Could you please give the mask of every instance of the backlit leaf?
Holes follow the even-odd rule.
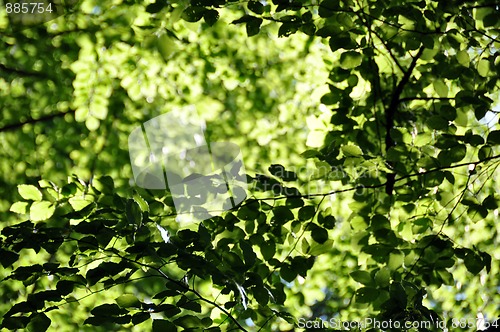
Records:
[[[41,201],[42,199],[42,194],[38,188],[32,185],[28,185],[22,184],[18,186],[18,191],[21,196],[25,199],[28,200]]]
[[[49,218],[53,215],[55,211],[55,207],[53,203],[46,201],[36,201],[34,202],[33,202],[30,208],[30,219],[34,221],[40,221],[45,220]]]

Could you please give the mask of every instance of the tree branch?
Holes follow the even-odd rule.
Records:
[[[299,198],[312,199],[318,197],[322,197],[342,193],[354,191],[362,189],[374,189],[384,187],[387,185],[387,181],[376,185],[367,186],[363,185],[359,185],[352,187],[344,189],[336,190],[325,193],[318,193],[302,195],[291,195],[274,197],[258,198],[253,198],[252,200],[260,201],[277,200],[285,199],[290,198]],[[409,178],[420,176],[444,170],[454,169],[456,168],[473,165],[476,166],[483,163],[496,159],[500,159],[500,155],[496,155],[481,160],[453,165],[434,168],[423,172],[414,173],[405,175],[395,179],[394,182],[396,183]],[[245,205],[243,203],[240,207]]]
[[[117,256],[118,257],[123,260],[155,271],[159,274],[158,276],[163,278],[192,293],[196,295],[198,299],[207,303],[219,309],[231,319],[241,331],[247,332],[247,330],[238,322],[234,316],[224,308],[215,302],[204,297],[196,290],[191,288],[187,285],[169,276],[159,268],[139,261],[134,259],[129,258],[119,253],[117,249],[113,248],[107,249],[89,242],[79,239],[68,237],[69,240],[75,241],[79,241],[84,242],[95,247],[105,252],[107,252]]]
[[[241,331],[248,331],[238,322],[234,316],[224,308],[215,302],[204,297],[196,290],[191,288],[187,285],[177,280],[172,278],[169,276],[159,268],[137,261],[126,257],[112,250],[111,251],[115,254],[120,257],[120,258],[141,266],[154,270],[160,274],[164,278],[169,281],[186,290],[187,291],[191,292],[197,296],[199,300],[201,300],[219,309],[231,319]],[[109,251],[107,248],[103,250]]]
[[[397,111],[400,100],[401,93],[408,82],[420,56],[421,56],[425,48],[422,45],[414,57],[408,69],[404,72],[404,76],[396,87],[393,94],[388,108],[386,109],[385,116],[386,124],[385,122],[386,132],[385,138],[386,150],[386,154],[388,153],[389,149],[395,145],[395,143],[391,136],[390,132],[394,125],[394,117]],[[395,173],[388,173],[387,176],[386,193],[391,196],[395,182]],[[393,166],[391,162],[388,166]]]
[[[37,119],[30,118],[24,121],[7,125],[1,128],[0,127],[0,132],[4,132],[18,129],[28,124],[35,124],[37,123],[49,121],[55,118],[62,117],[63,117],[67,114],[70,114],[75,112],[75,110],[68,110],[68,111],[57,113],[52,114],[41,117]]]
[[[17,69],[8,67],[2,64],[0,64],[0,69],[3,71],[8,73],[13,74],[24,76],[30,76],[53,80],[50,76],[43,72],[29,71],[22,69]]]
[[[446,97],[407,97],[399,99],[400,104],[402,102],[418,100],[454,100],[454,98]]]

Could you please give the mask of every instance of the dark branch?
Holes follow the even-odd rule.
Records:
[[[454,100],[454,98],[446,97],[407,97],[399,99],[400,104],[402,102],[418,100]]]
[[[386,109],[385,116],[386,124],[385,122],[386,130],[385,140],[386,148],[386,154],[391,147],[395,146],[395,143],[391,136],[390,132],[394,125],[394,117],[397,111],[400,101],[400,97],[406,85],[409,81],[412,73],[416,65],[418,60],[424,51],[424,47],[422,46],[414,57],[408,69],[404,73],[403,77],[397,86],[393,94],[388,108]],[[395,182],[395,173],[387,173],[387,178],[386,193],[391,196]],[[394,165],[389,164],[390,167]]]
[[[342,193],[350,192],[358,190],[367,189],[373,189],[385,187],[387,185],[387,181],[376,185],[364,186],[366,185],[358,185],[349,188],[331,191],[326,193],[319,193],[300,195],[290,195],[274,197],[256,198],[252,198],[252,200],[261,201],[278,200],[290,198],[299,198],[312,199],[318,197],[322,197]],[[421,176],[432,173],[440,171],[453,169],[472,165],[475,166],[482,164],[495,159],[500,159],[500,155],[496,155],[481,160],[453,165],[434,168],[426,171],[416,173],[408,174],[397,178],[393,181],[396,183],[409,178]],[[174,216],[177,214],[167,215],[170,216]],[[245,203],[240,206],[246,205]]]
[[[29,71],[22,69],[16,69],[8,67],[2,64],[0,64],[0,70],[10,74],[16,74],[16,75],[36,77],[47,79],[52,79],[46,73],[33,71]]]
[[[76,110],[68,110],[68,111],[52,114],[41,117],[37,119],[30,118],[24,121],[7,125],[1,128],[0,127],[0,132],[4,132],[21,128],[25,125],[30,124],[34,124],[49,121],[55,118],[62,117],[63,117],[67,114],[76,112],[74,111]]]

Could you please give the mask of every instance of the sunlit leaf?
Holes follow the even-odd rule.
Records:
[[[28,200],[41,201],[42,199],[42,194],[38,188],[32,185],[28,185],[22,184],[18,186],[18,191],[21,196],[25,199]]]

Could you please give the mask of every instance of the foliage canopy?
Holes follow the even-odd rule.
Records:
[[[203,330],[282,331],[318,326],[341,329],[330,322],[362,321],[367,318],[404,324],[419,321],[433,322],[407,331],[434,331],[489,327],[499,315],[499,200],[500,130],[497,105],[500,73],[500,11],[493,1],[311,0],[293,1],[101,1],[62,2],[45,22],[14,19],[3,2],[0,11],[0,82],[1,202],[0,264],[2,329],[52,330]],[[134,187],[126,137],[149,118],[192,104],[207,121],[207,137],[211,142],[227,140],[238,144],[243,152],[250,188],[246,200],[235,208],[187,226],[178,223],[171,193]],[[395,325],[367,330],[401,331]]]

